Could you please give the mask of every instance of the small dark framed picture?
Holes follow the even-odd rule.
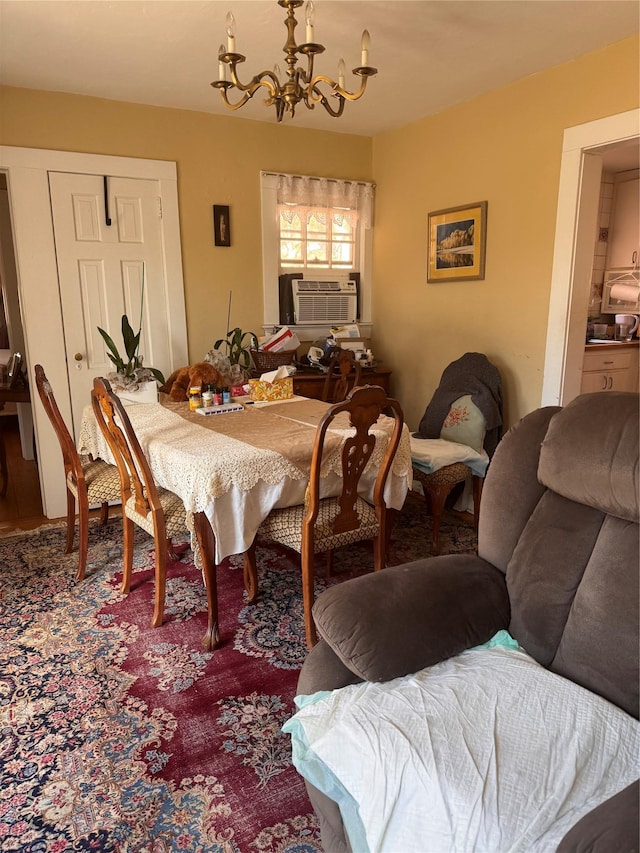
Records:
[[[432,212],[428,214],[428,282],[477,280],[484,279],[487,223],[487,201],[475,203]]]
[[[215,246],[229,247],[231,244],[230,221],[230,210],[229,206],[223,205],[213,205],[214,241]]]

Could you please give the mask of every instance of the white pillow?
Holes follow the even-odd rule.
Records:
[[[301,709],[283,728],[292,735],[294,765],[303,776],[337,802],[353,849],[375,853],[441,853],[445,851],[486,853],[551,851],[582,816],[638,778],[640,724],[611,703],[568,680],[547,671],[506,636],[508,648],[496,646],[471,650],[419,673],[388,682],[356,684],[332,692],[295,699]]]
[[[444,421],[440,434],[440,438],[472,447],[478,452],[482,452],[486,431],[486,419],[480,410],[473,401],[471,395],[464,395],[453,402]]]

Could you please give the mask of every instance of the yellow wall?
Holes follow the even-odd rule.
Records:
[[[0,89],[0,144],[177,161],[177,167],[190,358],[197,361],[225,331],[228,291],[233,290],[232,324],[258,331],[262,320],[262,288],[259,171],[272,170],[376,181],[377,186],[374,240],[374,311],[373,350],[394,370],[392,390],[402,404],[410,426],[414,429],[446,365],[466,351],[484,351],[504,375],[507,424],[540,405],[560,165],[564,128],[638,107],[638,41],[635,37],[374,139],[254,122],[234,116],[215,116],[67,95],[9,88]],[[489,201],[486,276],[484,281],[426,284],[427,212],[483,200]],[[213,247],[211,205],[231,204],[232,248]]]
[[[491,93],[374,139],[374,177],[377,185],[374,242],[374,352],[394,367],[394,393],[401,401],[409,424],[415,429],[445,366],[466,351],[483,352],[499,367],[503,377],[507,424],[540,405],[563,133],[566,128],[639,107],[637,36]],[[427,212],[488,200],[486,272],[484,281],[426,283]]]
[[[200,360],[217,338],[225,336],[229,290],[233,290],[231,324],[261,334],[263,317],[260,188],[260,170],[269,170],[371,181],[371,139],[339,133],[306,130],[290,125],[269,124],[239,118],[131,104],[86,97],[5,87],[0,89],[0,144],[7,145],[175,161],[177,165],[179,204],[190,362]],[[231,205],[232,247],[213,246],[212,204]]]

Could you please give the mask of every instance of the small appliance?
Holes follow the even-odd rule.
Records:
[[[336,280],[328,281],[297,279],[291,282],[293,299],[294,324],[319,325],[325,325],[329,323],[353,323],[357,320],[358,302],[356,281],[340,281]]]
[[[616,329],[619,327],[627,327],[627,336],[631,339],[636,332],[639,324],[639,319],[637,315],[633,314],[615,314],[615,321]]]

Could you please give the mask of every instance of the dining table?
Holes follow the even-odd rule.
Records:
[[[202,569],[207,596],[208,622],[202,645],[212,651],[220,641],[215,567],[230,555],[243,553],[250,547],[261,524],[273,509],[304,504],[317,426],[329,405],[318,400],[295,396],[285,401],[266,403],[239,402],[235,411],[222,410],[208,415],[190,409],[188,402],[171,402],[162,393],[155,404],[122,401],[157,484],[179,496],[184,505],[196,565]],[[330,430],[321,468],[321,498],[338,494],[341,486],[341,451],[344,441],[354,432],[344,412]],[[409,433],[406,423],[385,489],[385,502],[390,509],[401,510],[412,481],[412,471]],[[392,429],[393,419],[382,415],[372,429],[376,437],[375,449],[359,483],[359,494],[372,503],[375,480]],[[79,452],[114,462],[90,405],[84,408],[78,443]],[[249,589],[249,602],[254,601],[258,591]]]

